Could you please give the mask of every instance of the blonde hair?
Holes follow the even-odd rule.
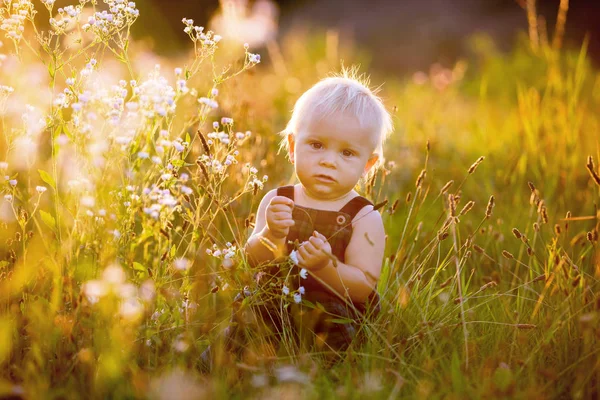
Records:
[[[374,153],[378,155],[379,159],[375,169],[383,163],[383,144],[392,131],[393,127],[392,120],[381,99],[377,94],[380,88],[369,89],[370,79],[365,75],[357,75],[357,68],[346,69],[344,67],[340,73],[323,79],[302,94],[295,104],[293,110],[292,115],[285,129],[280,133],[283,137],[280,148],[284,148],[289,152],[288,143],[286,139],[289,134],[294,134],[307,125],[312,121],[318,121],[338,112],[349,112],[357,118],[361,128],[372,127],[377,136],[377,144]]]

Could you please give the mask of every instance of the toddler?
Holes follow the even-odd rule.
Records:
[[[260,288],[268,288],[273,276],[296,277],[296,284],[282,287],[283,293],[295,292],[293,307],[283,308],[279,299],[263,301],[254,311],[276,343],[284,337],[297,336],[299,330],[308,330],[324,352],[333,353],[335,361],[359,335],[360,323],[379,312],[379,298],[376,289],[384,255],[385,235],[382,219],[371,202],[354,191],[358,182],[383,162],[382,145],[392,128],[390,116],[378,97],[352,73],[344,72],[339,76],[323,79],[307,91],[296,101],[290,121],[283,133],[282,146],[286,148],[299,183],[271,190],[261,200],[256,217],[256,224],[245,248],[250,264],[259,270],[256,276]],[[243,350],[239,326],[243,322],[234,316],[226,332],[226,346]],[[294,261],[291,271],[281,261],[290,258]],[[300,312],[290,317],[289,311],[299,308]],[[283,329],[290,320],[295,329]],[[245,295],[241,293],[236,300],[239,305]]]

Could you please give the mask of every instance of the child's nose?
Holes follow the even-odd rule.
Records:
[[[321,166],[331,167],[335,167],[336,163],[335,154],[332,154],[332,152],[325,152],[322,156],[320,162]]]

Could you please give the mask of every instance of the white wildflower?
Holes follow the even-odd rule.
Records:
[[[298,265],[299,261],[298,259],[298,255],[296,250],[293,250],[289,255],[290,258],[294,264],[294,265]],[[304,268],[303,270],[305,271]],[[301,274],[302,276],[302,271]],[[304,279],[306,279],[305,277]]]
[[[176,270],[183,271],[188,270],[190,266],[190,260],[182,257],[178,258],[173,261],[173,265]]]
[[[294,298],[294,302],[296,303],[300,303],[302,299],[302,297],[300,293],[295,293],[293,297]]]

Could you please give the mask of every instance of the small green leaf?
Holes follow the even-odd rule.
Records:
[[[175,160],[171,160],[171,164],[176,167],[181,167],[185,164],[184,160],[178,159],[173,159]]]
[[[42,180],[55,190],[56,190],[56,184],[54,180],[51,175],[46,172],[42,170],[38,170]]]
[[[40,210],[40,214],[43,222],[51,229],[54,231],[56,228],[56,222],[53,216],[50,214],[42,210]]]
[[[175,256],[176,252],[176,247],[177,246],[173,245],[170,250],[170,257],[173,258]]]
[[[143,272],[147,272],[146,268],[141,264],[137,262],[134,262],[133,265],[134,270],[140,271]]]
[[[0,261],[0,268],[3,268],[9,265],[9,262],[7,261]]]
[[[188,143],[190,143],[191,139],[189,132],[186,132],[185,142],[186,141]]]
[[[353,322],[355,322],[354,321],[350,319],[341,318],[337,318],[335,319],[331,319],[327,320],[333,323],[340,324],[349,324]]]

